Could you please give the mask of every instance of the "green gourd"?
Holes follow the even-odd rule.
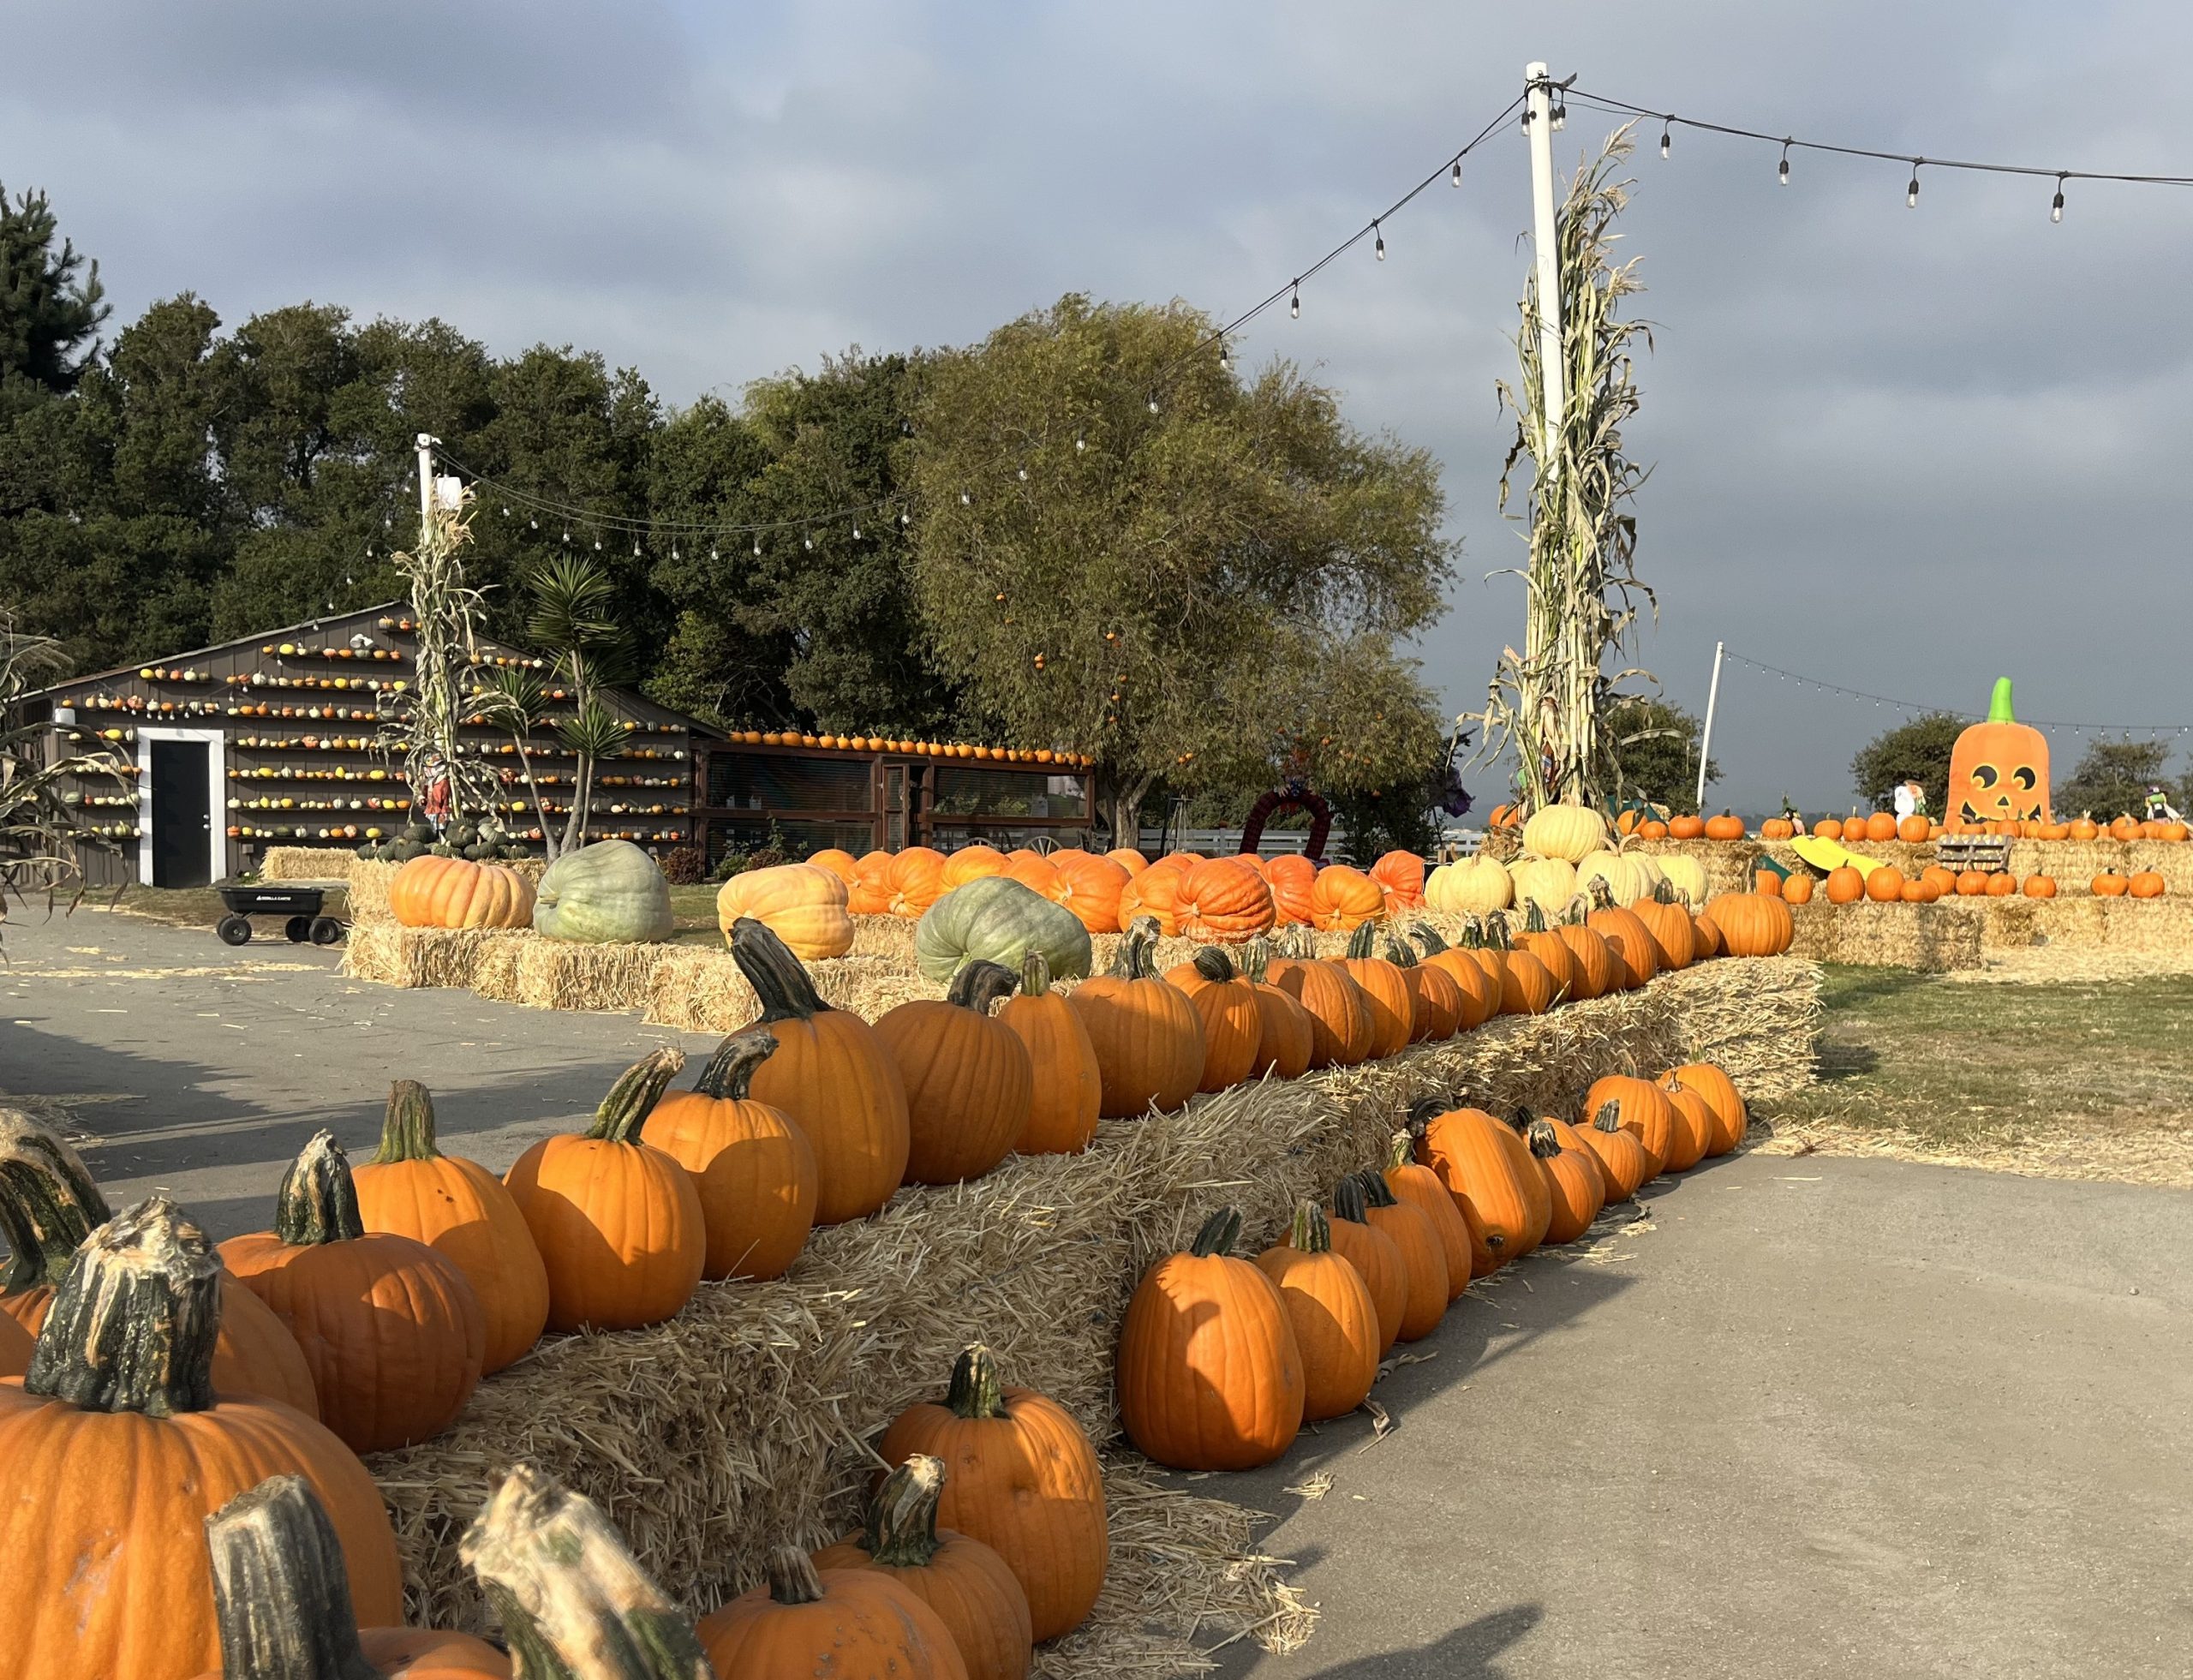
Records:
[[[947,983],[970,960],[988,960],[1018,972],[1029,952],[1040,952],[1054,977],[1087,977],[1091,965],[1091,942],[1087,930],[1073,912],[1018,882],[1001,876],[977,879],[947,893],[923,914],[915,930],[914,947],[916,964],[927,979]]]
[[[658,942],[670,937],[674,926],[668,883],[654,859],[638,846],[623,840],[601,840],[562,856],[548,867],[537,887],[533,926],[543,936],[574,943]]]

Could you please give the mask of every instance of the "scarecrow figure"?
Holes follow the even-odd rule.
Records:
[[[451,813],[452,789],[447,766],[439,754],[429,754],[422,762],[422,785],[417,791],[418,804],[422,816],[433,828],[439,837],[445,828]]]

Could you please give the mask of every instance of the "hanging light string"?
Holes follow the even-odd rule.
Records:
[[[1985,713],[1904,700],[1837,685],[1789,670],[1724,649],[1724,659],[1778,678],[1839,696],[1892,708],[1911,714],[1945,714],[1957,718],[1977,720],[1985,717]],[[2147,733],[2186,733],[2189,726],[2180,723],[2093,723],[2042,719],[2020,719],[2036,726],[2091,733],[2100,732]]]
[[[1909,166],[1911,172],[1907,186],[1907,204],[1916,208],[1920,170],[1958,171],[2046,180],[2056,183],[2050,207],[2051,221],[2061,222],[2065,206],[2065,182],[2076,181],[2148,186],[2193,187],[2193,176],[2094,170],[2064,169],[1969,159],[1954,159],[1892,150],[1803,139],[1682,115],[1572,87],[1565,96],[1582,105],[1611,114],[1647,120],[1661,125],[1660,153],[1664,158],[1671,156],[1671,132],[1676,127],[1762,142],[1779,149],[1778,179],[1786,185],[1790,179],[1790,155],[1792,151],[1878,160]]]
[[[568,534],[574,526],[589,534],[606,533],[638,543],[649,539],[717,544],[726,539],[746,539],[758,556],[762,537],[798,532],[810,549],[815,530],[852,521],[857,538],[860,519],[897,517],[902,524],[911,521],[911,499],[902,493],[785,518],[749,522],[663,519],[595,511],[519,488],[471,469],[438,448],[442,464],[469,480],[483,503],[500,506],[507,517],[523,517],[537,529],[545,522]],[[1390,204],[1277,288],[1209,333],[1160,370],[1144,400],[1153,414],[1162,410],[1162,398],[1186,365],[1216,348],[1222,368],[1233,365],[1228,340],[1282,300],[1289,302],[1291,317],[1300,319],[1301,287],[1368,238],[1379,261],[1386,260],[1385,224],[1442,177],[1460,188],[1464,159],[1497,133],[1526,102],[1528,91],[1518,95],[1457,151],[1443,154],[1439,164]],[[1018,457],[1001,463],[999,470],[1016,469],[1023,481],[1029,475]],[[971,493],[962,490],[962,503],[971,502]]]

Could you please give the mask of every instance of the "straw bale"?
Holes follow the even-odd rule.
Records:
[[[852,917],[855,936],[848,955],[883,958],[909,966],[913,964],[913,941],[917,918],[885,914],[876,915],[862,914]]]
[[[1811,904],[1790,906],[1794,927],[1791,953],[1816,961],[1852,965],[1895,966],[1935,972],[1977,966],[1981,960],[1981,919],[1967,905],[1946,899],[1930,905],[1863,901],[1838,906],[1817,899]]]
[[[2193,900],[2097,899],[2081,894],[2053,899],[1945,899],[1931,905],[1861,903],[1832,906],[1822,901],[1791,907],[1796,927],[1792,953],[1820,961],[1908,967],[1934,972],[1973,970],[2008,955],[2046,951],[2067,960],[2083,953],[2106,953],[2136,963],[2144,972],[2193,970]],[[2048,960],[2038,957],[2020,966],[2045,972]]]
[[[341,972],[349,976],[407,988],[452,988],[481,989],[482,996],[503,995],[481,987],[483,975],[509,960],[518,942],[535,937],[528,930],[406,929],[388,919],[353,923],[345,948]]]
[[[482,1384],[457,1426],[435,1441],[373,1461],[398,1525],[413,1617],[436,1625],[479,1626],[482,1611],[456,1555],[456,1539],[505,1465],[526,1458],[599,1501],[666,1588],[699,1611],[758,1579],[770,1545],[817,1543],[847,1528],[875,1461],[867,1444],[909,1402],[940,1390],[957,1348],[977,1336],[992,1344],[1009,1379],[1051,1393],[1104,1443],[1116,1434],[1109,1377],[1117,1326],[1140,1271],[1225,1202],[1243,1207],[1249,1243],[1276,1235],[1294,1199],[1326,1191],[1341,1173],[1373,1163],[1409,1102],[1424,1094],[1572,1114],[1591,1078],[1706,1055],[1723,1061],[1748,1095],[1787,1091],[1810,1079],[1818,969],[1788,959],[1706,964],[1626,993],[1534,1017],[1504,1017],[1447,1044],[1416,1046],[1386,1061],[1198,1097],[1180,1114],[1104,1123],[1083,1156],[1016,1157],[977,1183],[901,1192],[875,1219],[818,1232],[790,1275],[776,1282],[705,1284],[678,1319],[642,1331],[553,1338]],[[1212,1538],[1212,1523],[1150,1482],[1114,1530],[1132,1605],[1087,1636],[1100,1651],[1077,1671],[1072,1652],[1048,1655],[1046,1673],[1109,1672],[1182,1661],[1180,1647],[1135,1630],[1149,1622],[1296,1639],[1309,1612],[1287,1599],[1270,1564],[1246,1557],[1246,1528]],[[1192,1549],[1210,1565],[1192,1571],[1133,1526],[1145,1521],[1204,1535]]]
[[[260,858],[259,878],[266,882],[300,881],[347,881],[352,866],[360,862],[353,851],[343,846],[280,846],[269,848]]]

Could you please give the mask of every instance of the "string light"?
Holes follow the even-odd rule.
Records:
[[[1371,224],[1374,234],[1374,254],[1377,260],[1383,262],[1386,260],[1387,249],[1379,220],[1374,218]]]
[[[757,535],[752,542],[752,553],[755,558],[760,558],[762,553],[762,546]]]
[[[2057,178],[2057,184],[2052,203],[2050,218],[2053,224],[2060,224],[2063,218],[2065,199],[2064,188],[2065,176],[2059,174]]]
[[[1459,154],[1452,163],[1450,173],[1450,185],[1458,189],[1462,186],[1463,177],[1462,158]]]
[[[1551,108],[1551,131],[1560,132],[1565,128],[1566,108],[1561,90],[1557,88],[1553,94],[1554,102]]]
[[[803,550],[812,553],[814,547],[814,541],[811,534],[803,531]]]
[[[1219,340],[1217,348],[1219,366],[1222,371],[1232,371],[1232,360],[1226,339],[1222,336]]]
[[[902,528],[909,528],[911,524],[911,513],[909,510],[902,510],[899,514],[899,523]]]
[[[1785,138],[1778,171],[1779,185],[1788,186],[1790,176],[1790,148],[1792,142]]]
[[[1156,392],[1154,389],[1150,392],[1147,401],[1148,411],[1153,415],[1160,413],[1160,402]]]
[[[862,538],[861,527],[857,522],[852,527],[851,535],[853,541],[857,541]]]
[[[962,489],[959,493],[959,502],[964,506],[971,505],[971,493],[965,489]]]
[[[1023,464],[1017,469],[1017,476],[1021,482],[1027,482],[1030,479],[1030,474],[1025,465]],[[967,499],[963,496],[963,504]]]
[[[1075,442],[1075,448],[1077,454],[1084,453],[1086,448],[1085,437],[1078,433]]]
[[[1907,187],[1906,207],[1916,209],[1920,190],[1918,170],[1923,159],[1914,159],[1912,164],[1912,174]]]
[[[1290,317],[1299,320],[1300,314],[1300,283],[1299,278],[1292,283],[1289,308]]]
[[[1671,114],[1664,118],[1663,132],[1659,140],[1659,155],[1664,161],[1670,158],[1671,146],[1671,128],[1674,117]]]

